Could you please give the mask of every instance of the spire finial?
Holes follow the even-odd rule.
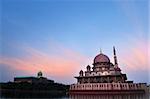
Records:
[[[100,47],[100,55],[102,53],[102,49]]]

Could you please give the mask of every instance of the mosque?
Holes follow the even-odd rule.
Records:
[[[86,70],[84,75],[84,72],[82,70],[79,72],[79,76],[74,78],[77,78],[78,83],[82,84],[83,83],[114,83],[112,82],[117,83],[121,83],[126,82],[127,79],[126,74],[122,74],[121,71],[121,70],[118,66],[117,58],[115,48],[113,48],[114,52],[114,64],[110,62],[110,61],[109,57],[104,54],[101,51],[100,54],[97,55],[94,59],[92,70],[91,71],[91,66],[88,65],[86,68],[87,68],[87,72]]]
[[[87,70],[84,72],[82,69],[79,73],[79,76],[76,76],[77,82],[76,84],[72,84],[70,87],[70,93],[87,93],[89,94],[93,92],[95,93],[93,94],[97,93],[99,94],[109,92],[111,93],[124,92],[122,93],[127,92],[131,93],[134,92],[145,93],[145,91],[147,88],[147,84],[145,83],[133,83],[133,81],[128,81],[127,78],[126,74],[124,74],[122,73],[120,68],[118,64],[116,52],[115,47],[113,47],[114,63],[110,62],[110,61],[109,57],[101,52],[94,58],[93,64],[92,68],[89,64],[86,68]]]

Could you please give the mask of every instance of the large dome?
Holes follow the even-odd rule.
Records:
[[[110,59],[105,55],[101,53],[94,58],[94,63],[95,63],[108,62],[106,63],[110,62]]]

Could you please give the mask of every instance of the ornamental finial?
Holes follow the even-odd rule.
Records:
[[[100,54],[102,54],[102,49],[100,47]]]

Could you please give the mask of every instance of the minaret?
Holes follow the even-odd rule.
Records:
[[[116,53],[115,47],[113,45],[113,49],[114,59],[114,63],[115,67],[118,67],[118,65]]]

